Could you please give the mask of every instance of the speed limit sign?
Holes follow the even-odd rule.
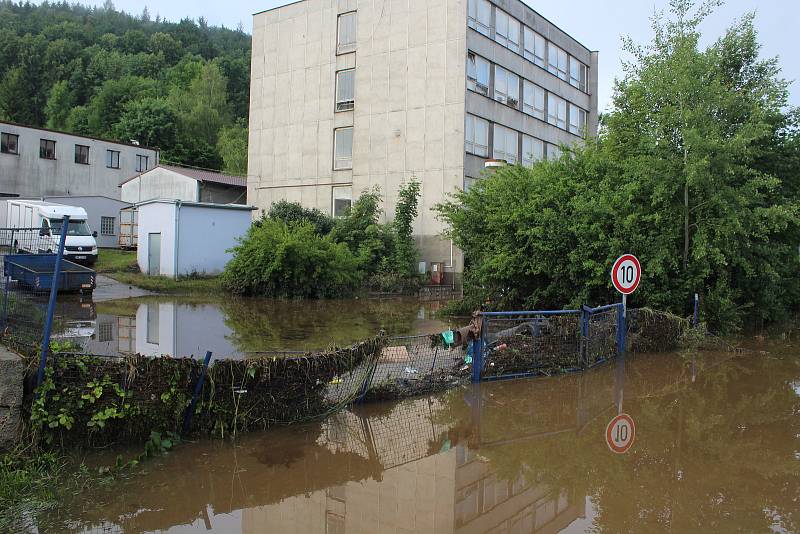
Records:
[[[634,256],[630,254],[625,254],[617,259],[614,264],[611,273],[612,283],[617,290],[624,295],[632,294],[638,287],[641,276],[641,266],[639,260]]]
[[[610,421],[606,428],[606,442],[610,449],[615,453],[621,454],[627,452],[633,444],[635,437],[635,425],[633,420],[629,414],[619,414]]]

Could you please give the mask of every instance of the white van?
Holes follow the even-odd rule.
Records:
[[[96,261],[98,252],[96,240],[97,233],[92,231],[87,223],[88,215],[84,208],[53,203],[44,201],[8,199],[6,226],[11,229],[23,228],[28,229],[39,228],[38,239],[16,239],[10,245],[16,250],[32,253],[55,253],[58,249],[63,218],[66,214],[70,218],[64,250],[64,259],[78,263],[93,265]]]

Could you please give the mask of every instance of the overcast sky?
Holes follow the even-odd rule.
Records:
[[[648,41],[650,37],[650,17],[655,9],[665,9],[669,0],[524,0],[542,15],[560,27],[590,49],[599,51],[599,106],[602,111],[609,104],[614,79],[622,74],[620,60],[625,59],[620,46],[620,36],[628,35],[638,42]],[[749,11],[756,11],[756,25],[763,48],[761,53],[766,57],[778,56],[784,77],[788,80],[800,80],[800,56],[794,36],[800,16],[800,2],[793,0],[729,0],[703,24],[704,45],[714,42],[733,21]],[[188,16],[194,19],[203,16],[212,24],[235,28],[241,21],[246,31],[251,32],[253,13],[288,3],[280,0],[231,0],[221,2],[217,0],[166,0],[156,1],[114,0],[115,7],[136,14],[141,13],[146,4],[153,18],[158,14],[172,22]],[[794,81],[790,88],[790,104],[800,107],[800,82]],[[89,5],[103,5],[103,0],[84,0]]]

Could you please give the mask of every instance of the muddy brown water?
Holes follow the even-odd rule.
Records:
[[[89,490],[40,519],[41,532],[300,533],[401,532],[447,533],[520,532],[798,532],[800,516],[800,343],[753,346],[755,352],[729,353],[630,355],[589,372],[556,377],[485,383],[395,403],[361,405],[318,423],[271,430],[230,441],[206,440],[181,444],[175,451],[144,464],[137,473],[106,488]],[[606,441],[606,426],[620,411],[629,414],[636,425],[632,445],[625,454],[613,453]]]
[[[392,336],[438,333],[447,328],[448,323],[436,318],[434,313],[444,304],[438,301],[422,302],[415,298],[366,299],[303,301],[298,300],[183,298],[153,296],[141,298],[98,302],[66,298],[59,300],[57,313],[67,328],[59,338],[73,340],[93,354],[114,356],[135,353],[152,356],[164,355],[201,357],[210,349],[216,358],[241,358],[259,352],[321,350],[334,344],[343,345],[354,343],[375,335],[381,330]]]

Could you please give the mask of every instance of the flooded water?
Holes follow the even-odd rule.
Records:
[[[182,444],[176,451],[146,463],[137,474],[111,487],[83,493],[42,522],[42,532],[300,533],[401,532],[472,533],[495,532],[798,532],[800,507],[800,347],[772,346],[768,353],[680,355],[672,354],[630,356],[589,372],[550,378],[487,383],[397,403],[364,405],[316,423],[245,436],[233,443],[209,440]],[[607,424],[622,411],[634,421],[627,453],[614,453],[607,443]]]
[[[305,301],[288,301],[260,299],[226,299],[146,297],[142,298],[99,302],[63,299],[59,301],[58,316],[64,320],[67,330],[59,337],[72,339],[94,354],[109,355],[137,353],[145,355],[196,356],[201,357],[210,349],[216,358],[241,357],[261,351],[305,350],[325,349],[333,344],[349,344],[375,335],[383,328],[390,336],[436,333],[445,329],[448,324],[434,318],[434,312],[442,306],[439,302],[421,302],[416,299],[384,299]]]

